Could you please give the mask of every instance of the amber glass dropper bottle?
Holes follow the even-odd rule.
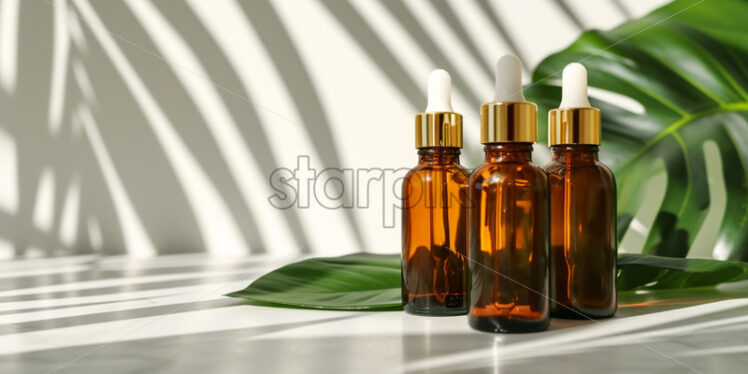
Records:
[[[554,316],[570,318],[601,318],[613,316],[617,307],[616,282],[616,185],[612,172],[597,159],[600,140],[600,110],[591,107],[587,95],[587,72],[581,64],[573,63],[564,68],[562,82],[562,99],[560,107],[549,112],[549,143],[552,149],[552,160],[545,168],[549,178],[551,211],[550,248],[551,311]]]
[[[470,173],[458,163],[462,144],[462,115],[454,112],[451,105],[451,78],[445,70],[435,70],[430,74],[428,84],[428,103],[425,111],[415,116],[415,138],[419,156],[418,165],[410,171],[403,180],[402,251],[402,299],[406,313],[419,315],[466,315],[468,306],[467,229],[467,183]]]
[[[546,330],[549,325],[548,276],[548,184],[546,174],[531,161],[532,145],[537,139],[537,109],[535,104],[525,101],[522,91],[521,64],[518,58],[512,55],[504,55],[498,61],[496,67],[496,92],[494,101],[481,105],[481,141],[485,146],[485,162],[472,173],[469,183],[470,220],[469,251],[472,285],[470,299],[469,323],[473,329],[491,332],[526,332]]]

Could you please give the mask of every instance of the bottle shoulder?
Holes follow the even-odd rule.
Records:
[[[599,161],[596,161],[595,164],[596,167],[603,172],[609,176],[609,177],[614,179],[614,175],[611,169],[606,165]]]
[[[601,162],[597,161],[596,162],[596,166],[599,171],[600,169],[601,177],[607,180],[608,182],[612,187],[614,190],[616,187],[616,183],[615,176],[611,169],[606,165]]]
[[[585,165],[572,166],[571,171],[573,174],[581,178],[585,178],[615,185],[615,178],[613,173],[608,166],[599,161],[595,161],[594,163],[584,164]],[[566,164],[553,160],[543,168],[548,175],[550,182],[562,178],[568,173]]]
[[[470,184],[485,184],[504,183],[511,180],[517,179],[543,184],[547,183],[547,176],[544,170],[532,162],[522,163],[505,162],[497,163],[486,162],[478,166],[471,175]]]
[[[534,163],[532,162],[521,163],[509,162],[484,162],[474,169],[472,175],[477,175],[496,172],[504,172],[511,171],[527,173],[533,173],[544,174],[544,170]]]
[[[421,164],[417,165],[410,169],[406,175],[416,174],[420,174],[434,172],[445,172],[449,174],[461,174],[466,176],[470,176],[470,171],[466,168],[460,164],[454,163],[445,165],[439,164],[435,164],[431,165],[427,164]]]
[[[434,173],[438,173],[440,174],[444,173],[448,175],[450,180],[453,180],[459,182],[467,183],[470,173],[468,169],[461,165],[456,163],[443,165],[427,165],[421,164],[417,165],[408,171],[404,178],[406,182],[418,177],[420,180],[427,181],[431,180]]]
[[[563,174],[564,164],[556,160],[552,160],[546,164],[543,168],[544,171],[548,174]]]
[[[576,165],[572,164],[572,168],[580,170],[585,169],[598,170],[606,174],[613,175],[612,171],[608,166],[597,160],[592,163],[587,163]],[[563,173],[566,168],[566,164],[557,160],[552,160],[542,168],[548,173]]]

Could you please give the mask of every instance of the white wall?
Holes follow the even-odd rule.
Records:
[[[383,228],[384,215],[392,213],[383,199],[385,181],[371,182],[369,208],[327,209],[312,199],[309,208],[278,209],[271,205],[270,174],[277,168],[295,169],[300,156],[306,156],[318,172],[327,167],[357,169],[410,167],[417,160],[413,146],[413,115],[423,109],[426,75],[437,66],[451,71],[456,88],[455,108],[465,114],[465,164],[473,168],[480,157],[477,108],[491,95],[491,64],[500,54],[512,51],[524,59],[527,74],[545,56],[570,44],[584,28],[611,28],[629,18],[644,15],[665,1],[623,0],[584,1],[580,0],[482,1],[262,0],[118,1],[66,0],[35,1],[1,0],[0,15],[0,258],[96,253],[141,256],[181,252],[207,252],[221,255],[301,252],[338,253],[362,250],[393,252],[400,247],[400,227]],[[345,186],[354,197],[365,188]]]

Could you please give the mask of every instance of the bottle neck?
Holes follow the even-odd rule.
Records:
[[[427,148],[418,148],[419,164],[438,165],[459,164],[460,148],[452,147],[427,147]]]
[[[506,143],[496,143],[486,144],[484,148],[485,154],[485,162],[493,163],[498,162],[531,162],[532,158],[531,154],[533,149],[532,143],[525,143],[510,142]]]
[[[556,145],[552,146],[552,159],[561,163],[572,162],[576,164],[594,164],[598,159],[599,145],[569,144],[567,145]]]

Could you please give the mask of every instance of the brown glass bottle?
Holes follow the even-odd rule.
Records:
[[[407,313],[422,315],[458,315],[467,313],[468,270],[467,265],[467,184],[470,173],[459,164],[460,148],[431,147],[418,149],[419,164],[407,174],[403,181],[403,227],[403,252],[402,287],[404,308]]]
[[[587,144],[567,144],[552,146],[553,158],[545,169],[548,174],[551,206],[550,293],[552,299],[551,310],[554,316],[569,318],[602,318],[614,315],[617,307],[616,288],[616,189],[614,177],[610,170],[598,160],[598,146]]]
[[[485,163],[476,168],[470,179],[470,270],[472,275],[471,304],[468,323],[475,329],[493,332],[525,332],[545,330],[549,324],[547,255],[548,251],[548,189],[547,178],[544,171],[531,162],[532,143],[501,143],[485,145]]]
[[[406,312],[419,315],[458,315],[467,313],[468,270],[466,262],[467,244],[467,198],[466,194],[469,172],[459,164],[460,149],[462,145],[462,115],[453,111],[450,98],[451,78],[446,71],[438,69],[429,74],[428,91],[428,103],[425,111],[415,116],[415,145],[419,155],[419,164],[409,172],[403,180],[402,251],[402,301]]]

